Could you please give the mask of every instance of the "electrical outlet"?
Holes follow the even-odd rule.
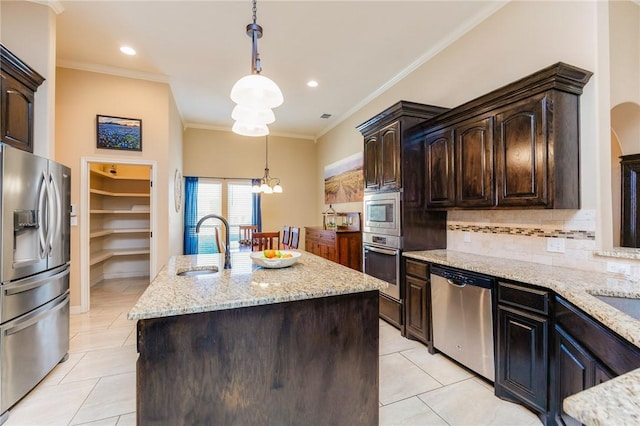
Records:
[[[471,237],[470,232],[466,231],[464,231],[463,234],[463,238],[465,243],[470,243],[471,241]]]
[[[565,239],[561,238],[547,238],[547,252],[564,253],[565,251]]]
[[[77,226],[78,224],[78,220],[77,216],[72,216],[70,219],[70,225],[73,226]]]
[[[616,262],[607,262],[607,271],[609,272],[622,274],[626,275],[630,275],[631,273],[631,269],[629,264],[627,264]]]

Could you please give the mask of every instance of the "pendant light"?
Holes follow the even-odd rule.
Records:
[[[262,27],[256,23],[256,0],[253,0],[253,22],[246,27],[246,33],[252,40],[252,53],[251,74],[243,77],[233,85],[230,96],[237,105],[232,112],[232,117],[235,121],[232,129],[234,133],[246,136],[266,136],[269,132],[267,125],[275,121],[272,109],[281,105],[284,101],[282,93],[277,84],[267,77],[260,74],[262,70],[257,45],[257,40],[262,37],[263,31]]]
[[[252,189],[252,193],[263,193],[267,194],[276,193],[282,193],[283,189],[280,183],[280,178],[271,178],[269,169],[268,164],[268,136],[266,136],[266,147],[265,164],[264,175],[260,181],[260,184],[253,185]]]

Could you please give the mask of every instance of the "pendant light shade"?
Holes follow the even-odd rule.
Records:
[[[263,28],[256,21],[256,0],[253,0],[253,22],[246,26],[246,33],[252,40],[252,51],[251,74],[244,76],[234,84],[231,90],[230,97],[237,104],[232,113],[232,117],[235,121],[232,129],[235,133],[246,136],[265,136],[270,132],[266,125],[275,122],[275,116],[271,110],[283,104],[284,98],[280,89],[274,81],[260,74],[262,70],[256,41],[263,36]]]
[[[232,88],[230,96],[235,103],[248,107],[259,109],[268,109],[280,106],[284,100],[282,92],[275,82],[267,77],[259,74],[250,74],[237,81]]]
[[[240,135],[254,137],[265,136],[269,134],[269,130],[267,124],[254,124],[241,121],[236,121],[233,126],[232,131],[235,133]]]
[[[264,109],[251,108],[247,106],[241,105],[236,105],[232,112],[232,118],[237,121],[241,121],[246,123],[265,124],[269,124],[275,121],[275,117],[272,110],[268,108]]]

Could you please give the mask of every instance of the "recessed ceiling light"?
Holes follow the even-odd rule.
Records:
[[[123,54],[131,56],[136,55],[136,51],[132,47],[126,46],[122,46],[121,45],[120,50]]]
[[[307,86],[310,87],[314,88],[318,86],[318,82],[314,80],[311,80],[307,82]]]

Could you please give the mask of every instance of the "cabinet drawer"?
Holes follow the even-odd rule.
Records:
[[[531,288],[511,283],[499,282],[498,291],[498,302],[501,304],[508,304],[529,311],[541,314],[547,316],[549,313],[549,291]]]
[[[406,273],[410,275],[421,277],[427,279],[427,268],[428,270],[427,264],[422,262],[410,260],[406,260]]]

